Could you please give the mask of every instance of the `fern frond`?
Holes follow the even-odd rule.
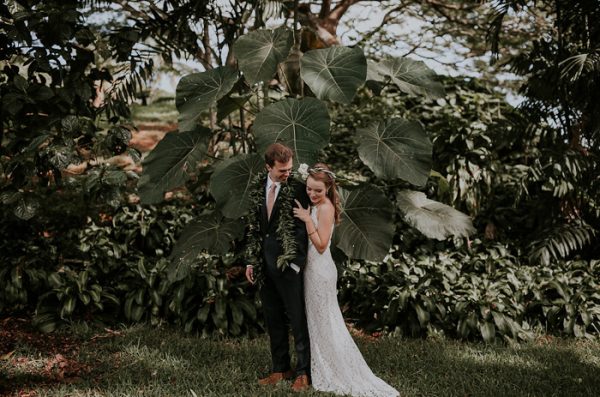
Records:
[[[597,231],[592,227],[583,221],[579,221],[574,223],[558,225],[549,230],[540,238],[532,242],[529,246],[529,259],[530,263],[548,265],[551,261],[565,258],[572,253],[583,248],[592,242],[595,236]]]

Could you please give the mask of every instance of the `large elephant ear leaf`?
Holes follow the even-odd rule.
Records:
[[[238,110],[242,108],[248,102],[252,96],[252,94],[243,94],[241,95],[232,93],[220,99],[217,104],[217,120],[220,121],[222,120],[233,112]]]
[[[239,68],[243,73],[246,79],[250,84],[254,84],[258,82],[270,80],[276,72],[279,63],[285,60],[293,43],[293,36],[291,31],[282,27],[275,30],[257,30],[241,36],[234,44],[233,48],[234,54],[237,59]]]
[[[198,127],[193,130],[180,133],[174,132],[168,133],[157,145],[144,160],[142,164],[143,171],[139,181],[138,190],[142,203],[152,204],[162,201],[164,193],[182,185],[187,181],[192,172],[196,169],[198,164],[204,157],[207,151],[207,145],[212,135],[212,130],[202,127]]]
[[[394,232],[393,213],[393,205],[382,192],[373,186],[365,186],[352,190],[340,189],[340,198],[343,211],[340,225],[336,226],[335,239],[335,244],[350,258],[378,261],[382,260],[388,253],[391,246]]]
[[[400,178],[416,185],[421,186],[425,184],[429,176],[432,163],[432,144],[423,128],[419,123],[401,119],[389,119],[357,131],[360,143],[358,149],[360,158],[378,177],[391,179]]]
[[[428,199],[424,193],[416,191],[405,190],[398,193],[397,198],[397,204],[407,222],[429,238],[434,238],[439,240],[443,240],[451,236],[467,237],[476,231],[469,216],[447,205]]]
[[[229,252],[235,240],[242,238],[244,231],[244,224],[238,220],[232,220],[225,218],[218,212],[213,212],[201,216],[195,221],[187,225],[182,232],[174,247],[170,258],[171,262],[169,269],[169,278],[173,281],[185,278],[191,265],[201,253],[206,252],[215,255],[221,255]]]
[[[237,218],[247,213],[250,203],[250,193],[253,188],[252,184],[257,174],[261,172],[265,168],[264,159],[259,155],[256,154],[252,155],[240,155],[224,161],[217,166],[211,177],[210,184],[210,190],[223,214],[230,218]]]
[[[238,78],[236,71],[229,67],[217,67],[217,68],[207,71],[184,76],[179,82],[176,89],[176,106],[179,112],[179,131],[186,131],[194,129],[198,124],[198,119],[202,116],[203,112],[208,112],[217,100],[229,93]]]
[[[294,162],[312,164],[317,160],[318,151],[324,148],[329,140],[329,132],[330,118],[326,107],[324,103],[314,98],[305,98],[301,100],[293,99],[281,100],[264,108],[257,116],[253,128],[258,152],[263,152],[270,144],[280,141],[292,148],[295,152]]]
[[[337,46],[324,49],[312,50],[305,53],[301,60],[301,77],[319,99],[335,101],[341,103],[350,103],[354,97],[358,88],[365,83],[367,71],[367,63],[363,51],[359,47],[352,48]]]
[[[397,58],[389,57],[377,63],[370,63],[369,68],[368,79],[381,82],[388,78],[403,92],[412,95],[419,95],[431,98],[438,98],[445,95],[443,86],[440,82],[436,80],[437,74],[432,70],[423,63],[425,62],[413,60],[409,58]]]

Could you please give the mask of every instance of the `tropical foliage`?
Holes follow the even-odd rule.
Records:
[[[384,328],[402,335],[418,336],[439,334],[465,339],[482,339],[489,342],[497,338],[520,340],[531,339],[542,330],[548,333],[586,337],[597,333],[600,325],[600,303],[596,288],[600,262],[596,260],[555,263],[551,266],[529,267],[519,263],[506,246],[499,244],[484,244],[474,240],[475,249],[469,253],[456,250],[438,250],[436,254],[424,250],[413,255],[394,250],[386,259],[385,264],[349,263],[340,282],[341,290],[340,301],[345,303],[347,317],[356,320],[363,328],[375,330]]]
[[[250,190],[248,185],[262,167],[261,154],[269,144],[279,141],[288,144],[295,152],[295,164],[316,162],[330,139],[330,118],[327,103],[351,104],[359,91],[369,81],[374,88],[372,94],[390,94],[385,87],[394,87],[395,95],[423,95],[434,98],[444,95],[442,85],[435,80],[435,74],[421,62],[405,58],[388,58],[368,63],[362,49],[337,46],[301,51],[297,48],[306,48],[296,30],[281,26],[276,29],[251,29],[246,33],[242,27],[225,43],[233,53],[227,65],[182,77],[177,87],[176,102],[179,112],[179,131],[159,143],[143,164],[144,170],[140,183],[142,203],[160,203],[161,195],[200,173],[212,173],[209,191],[215,199],[215,210],[232,219],[247,214]],[[361,160],[379,177],[388,180],[405,180],[417,187],[425,186],[431,170],[432,145],[428,133],[418,121],[399,118],[391,118],[374,124],[358,132],[361,143],[358,149]],[[337,246],[348,256],[362,259],[381,260],[390,248],[394,229],[390,214],[395,207],[379,190],[349,182],[341,194],[344,219],[336,238]],[[209,148],[198,142],[209,142],[220,129],[239,130],[233,157],[219,164],[206,166]],[[443,216],[429,216],[429,222],[444,222],[449,226],[438,228],[436,237],[467,236],[475,232],[468,219],[466,227],[452,227],[454,212],[446,211]],[[189,266],[199,245],[186,238],[178,251],[187,253],[173,258],[177,266]],[[289,66],[295,63],[293,80],[298,80],[304,94],[299,95],[285,86],[292,77],[285,72],[275,78],[283,63]],[[223,120],[225,115],[222,104],[228,104],[227,111],[236,113],[210,129],[198,125],[205,115],[218,112],[217,120]],[[188,227],[195,229],[206,229],[205,220],[201,219]],[[221,233],[222,238],[230,238],[242,233]],[[397,201],[401,207],[405,202]]]
[[[173,1],[155,2],[18,0],[0,4],[0,201],[0,312],[36,311],[36,324],[47,331],[68,320],[170,322],[190,331],[238,335],[261,331],[260,303],[241,276],[244,217],[249,204],[248,183],[264,168],[260,152],[270,143],[280,139],[295,148],[298,163],[323,160],[337,170],[345,216],[335,234],[335,255],[340,266],[340,301],[348,318],[366,328],[412,335],[443,334],[460,338],[526,338],[540,330],[563,335],[587,336],[598,331],[597,261],[600,220],[598,57],[600,16],[597,1],[428,1],[382,1],[383,23],[343,47],[337,31],[344,15],[360,1],[347,0],[306,3],[271,1]],[[141,161],[142,154],[128,145],[136,131],[128,104],[145,93],[155,71],[175,64],[178,58],[194,58],[202,67],[182,73],[175,96],[179,130],[170,132],[143,161],[143,175],[117,166],[120,157]],[[440,77],[416,58],[418,48],[406,51],[410,56],[386,55],[399,39],[390,31],[407,16],[436,22],[433,31],[469,48],[470,56],[481,56],[491,47],[496,70],[512,71],[518,79],[499,81],[488,67],[478,63],[483,79]],[[497,88],[517,87],[518,109],[509,105]],[[428,47],[429,36],[414,35],[421,41],[417,47]],[[478,230],[475,240],[447,237],[468,235]]]
[[[600,114],[599,101],[600,73],[600,60],[598,53],[600,46],[600,26],[596,23],[589,23],[600,19],[600,9],[596,1],[554,1],[543,1],[537,6],[554,26],[550,34],[537,37],[530,45],[511,61],[512,70],[525,78],[519,92],[526,98],[521,108],[527,121],[523,127],[528,146],[523,154],[528,157],[524,162],[528,167],[522,182],[522,194],[519,205],[528,209],[529,222],[536,225],[532,231],[535,236],[528,249],[530,261],[547,265],[554,259],[564,257],[590,244],[597,236],[600,225],[599,196]],[[521,1],[500,1],[497,5],[497,12],[494,22],[497,27],[493,39],[497,41],[501,34],[502,19],[513,10],[519,11],[529,5]]]

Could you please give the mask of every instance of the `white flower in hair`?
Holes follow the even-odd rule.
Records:
[[[305,180],[308,178],[309,174],[309,166],[305,163],[301,163],[303,164],[300,164],[297,170],[297,171],[303,180]]]

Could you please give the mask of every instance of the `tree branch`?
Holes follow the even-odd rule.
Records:
[[[319,18],[322,19],[323,19],[329,16],[331,9],[331,0],[323,0],[319,14]]]

